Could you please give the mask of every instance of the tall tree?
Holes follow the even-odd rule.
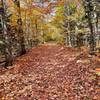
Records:
[[[85,9],[86,17],[88,21],[88,25],[90,29],[91,34],[90,35],[90,53],[93,53],[95,51],[95,47],[96,47],[94,35],[95,35],[95,28],[93,20],[94,20],[94,0],[86,0],[84,1],[85,7],[84,5]]]
[[[7,25],[7,0],[1,0],[2,4],[3,11],[2,16],[2,20],[3,32],[3,36],[5,40],[5,47],[4,52],[6,60],[6,62],[5,66],[13,65],[12,64],[13,58],[12,53],[11,44],[11,40],[8,32]]]
[[[22,22],[21,13],[20,0],[16,0],[14,1],[17,7],[18,15],[18,21],[17,19],[18,27],[18,41],[20,45],[20,55],[22,55],[26,53],[25,45],[25,41],[22,27]]]

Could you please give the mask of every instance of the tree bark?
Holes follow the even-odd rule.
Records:
[[[92,0],[87,1],[89,0],[85,1],[87,2],[87,6],[86,4],[87,8],[85,8],[86,14],[87,12],[87,17],[88,23],[90,30],[91,34],[90,35],[90,43],[89,41],[90,47],[90,53],[93,54],[95,50],[95,46],[96,47],[94,35],[95,35],[95,29],[94,31],[95,28],[92,22],[93,18],[92,19],[92,14],[91,13],[95,14],[93,13],[94,11],[94,5],[92,4]]]
[[[25,45],[25,41],[22,27],[22,21],[21,14],[20,5],[20,1],[18,0],[15,2],[18,8],[18,18],[17,22],[18,26],[18,42],[20,46],[20,50],[19,51],[20,55],[22,55],[26,53]]]
[[[7,20],[6,22],[7,17],[7,13],[6,12],[7,8],[7,4],[6,0],[2,0],[2,4],[4,11],[2,15],[2,20],[3,32],[3,36],[5,40],[5,47],[4,52],[6,61],[5,66],[11,66],[12,64],[13,59],[11,45],[11,41],[9,40],[11,40],[9,36],[9,34],[7,28]]]

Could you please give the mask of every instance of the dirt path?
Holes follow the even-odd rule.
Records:
[[[100,100],[99,96],[98,81],[97,77],[94,71],[96,67],[100,66],[100,63],[92,60],[84,53],[82,53],[78,50],[77,50],[63,46],[55,45],[43,45],[34,48],[28,53],[22,57],[18,58],[14,63],[13,67],[7,70],[1,71],[0,80],[0,100]]]

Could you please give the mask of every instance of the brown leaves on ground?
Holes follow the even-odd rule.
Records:
[[[95,72],[95,68],[96,68],[100,67],[100,62],[97,61],[87,55],[87,53],[71,48],[63,46],[55,45],[41,45],[43,46],[34,47],[30,52],[23,56],[18,58],[14,63],[13,67],[11,69],[11,67],[7,70],[1,71],[1,68],[0,71],[2,72],[0,76],[0,100],[100,100],[99,78],[97,74]]]

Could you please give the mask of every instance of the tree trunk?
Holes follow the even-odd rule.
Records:
[[[95,43],[94,38],[93,25],[92,25],[90,16],[89,15],[88,13],[88,22],[91,33],[90,36],[90,52],[94,52],[95,48],[95,44],[94,41]]]
[[[92,14],[93,12],[94,11],[90,9],[93,9],[93,6],[91,0],[89,1],[88,2],[87,6],[89,10],[85,13],[87,13],[87,17],[90,30],[91,34],[90,35],[90,44],[89,42],[90,46],[90,52],[91,54],[94,53],[96,45],[95,42],[94,34],[95,34],[94,28],[95,29],[93,24],[92,21],[93,20],[91,12]],[[92,6],[91,7],[91,5],[92,5]]]
[[[22,55],[26,53],[25,45],[25,41],[22,28],[22,21],[21,14],[20,5],[20,1],[18,0],[19,1],[15,1],[17,2],[18,12],[18,17],[19,17],[17,22],[18,24],[18,36],[19,40],[18,41],[20,45],[20,55]]]
[[[9,36],[9,34],[7,28],[7,21],[6,23],[7,15],[6,13],[7,7],[6,3],[7,4],[6,0],[2,0],[2,4],[4,11],[2,15],[2,20],[3,32],[3,36],[5,40],[5,47],[4,52],[6,61],[5,66],[11,66],[12,64],[13,59],[11,45],[11,41],[9,40],[11,40]]]
[[[97,11],[96,16],[97,14],[96,19],[96,23],[97,33],[98,35],[98,27],[99,17],[99,13]]]

